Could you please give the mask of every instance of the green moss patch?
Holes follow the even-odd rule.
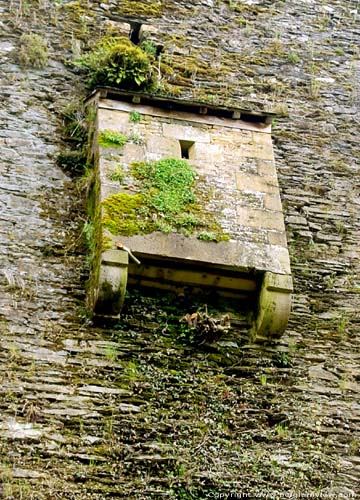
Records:
[[[174,158],[172,159],[165,159],[150,163],[136,163],[132,164],[132,172],[135,178],[141,180],[143,190],[145,190],[148,206],[159,213],[175,217],[180,216],[190,208],[188,205],[195,202],[195,195],[193,187],[195,177],[195,173],[189,164],[184,160]]]
[[[165,233],[180,232],[188,236],[199,231],[201,236],[207,230],[211,236],[207,241],[223,241],[230,238],[223,231],[219,223],[213,221],[203,208],[205,201],[203,192],[201,196],[196,192],[196,173],[186,160],[175,158],[169,158],[152,162],[132,163],[131,168],[131,173],[134,180],[140,187],[141,193],[134,194],[126,192],[113,195],[103,201],[103,205],[105,213],[103,219],[104,226],[113,234],[131,236],[137,234],[146,234],[157,230]]]
[[[112,234],[128,236],[138,234],[151,232],[154,228],[141,216],[141,210],[145,205],[145,197],[141,194],[120,193],[111,196],[104,200],[102,204],[105,210],[105,214],[103,218],[103,224]]]
[[[131,15],[137,17],[140,15],[147,16],[159,17],[162,13],[164,7],[160,2],[156,1],[147,0],[140,2],[135,2],[132,0],[122,0],[119,10],[122,15]]]

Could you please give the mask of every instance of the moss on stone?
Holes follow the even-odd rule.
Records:
[[[109,230],[112,234],[119,235],[130,236],[136,234],[150,233],[154,228],[150,221],[142,219],[141,210],[145,205],[145,197],[141,194],[119,193],[112,195],[102,202],[102,205],[105,211],[103,218],[104,227]]]
[[[133,163],[130,168],[132,177],[141,187],[141,193],[134,194],[127,192],[112,195],[102,202],[104,210],[103,223],[105,228],[115,235],[131,236],[137,234],[147,234],[157,230],[165,233],[180,232],[188,236],[195,233],[203,234],[206,230],[212,236],[206,241],[224,241],[230,238],[224,232],[219,223],[213,220],[213,214],[207,214],[203,207],[211,196],[211,192],[196,192],[196,173],[186,160],[175,158],[169,158],[152,162],[143,162]]]
[[[89,278],[86,285],[87,291],[87,304],[90,310],[92,310],[95,304],[97,297],[100,270],[101,254],[103,250],[103,234],[101,220],[101,207],[99,203],[99,180],[93,177],[93,182],[89,190],[89,194],[87,204],[87,209],[88,217],[91,222],[91,236],[92,240],[88,246],[88,255],[87,260],[89,271]]]
[[[141,16],[147,16],[158,17],[162,14],[163,10],[163,6],[160,2],[156,1],[150,1],[146,0],[142,2],[135,2],[132,0],[123,0],[119,8],[119,12],[123,15],[128,15],[136,17]]]
[[[109,173],[108,176],[111,181],[116,182],[122,183],[124,179],[124,170],[121,164],[117,164]]]

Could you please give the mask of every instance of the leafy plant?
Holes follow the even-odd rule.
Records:
[[[153,162],[133,164],[133,171],[136,177],[142,180],[142,184],[148,192],[147,199],[149,207],[165,214],[174,215],[182,215],[188,204],[195,202],[195,196],[192,188],[195,177],[195,173],[189,164],[184,160],[173,158]]]
[[[94,228],[92,223],[88,221],[85,221],[83,229],[83,233],[85,238],[85,242],[88,249],[92,251],[94,248],[93,249],[94,241]]]
[[[290,63],[295,64],[299,63],[301,59],[300,58],[297,53],[293,52],[291,52],[287,55],[287,59]]]
[[[151,41],[147,40],[146,39],[143,43],[142,41],[141,47],[146,53],[152,55],[150,56],[156,57],[157,53],[157,50],[155,46]]]
[[[260,384],[263,386],[266,386],[267,384],[267,375],[265,374],[261,374],[259,380],[260,380]]]
[[[99,42],[93,51],[78,59],[75,63],[87,71],[90,75],[89,86],[94,87],[100,85],[105,85],[120,86],[130,88],[141,88],[153,82],[153,67],[154,57],[137,46],[125,37],[103,37]]]
[[[71,149],[62,150],[58,156],[57,161],[58,165],[67,172],[76,175],[83,174],[89,166],[88,159],[88,144],[91,140],[92,135],[94,131],[94,115],[95,111],[93,107],[89,106],[86,108],[81,105],[69,105],[62,111],[62,115],[64,126],[64,137],[69,144]]]
[[[200,233],[199,234],[197,237],[199,240],[206,241],[217,241],[217,235],[214,233],[205,231]]]
[[[87,153],[85,147],[77,150],[64,151],[60,152],[57,158],[57,163],[64,171],[77,176],[83,173],[86,167],[87,157]]]

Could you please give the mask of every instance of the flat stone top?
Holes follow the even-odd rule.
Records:
[[[169,235],[159,232],[146,235],[137,235],[129,237],[119,236],[116,240],[131,248],[132,252],[149,257],[155,257],[202,263],[227,267],[238,271],[248,272],[253,270],[266,271],[281,274],[291,274],[289,256],[287,249],[277,245],[262,245],[254,243],[244,243],[235,241],[219,242],[205,242],[176,233]]]
[[[135,110],[142,114],[149,115],[156,117],[163,117],[167,118],[170,116],[174,119],[184,120],[201,124],[217,125],[221,127],[228,127],[266,133],[271,133],[271,123],[264,123],[250,122],[246,120],[242,120],[241,117],[237,119],[207,115],[196,114],[185,111],[163,109],[158,107],[144,104],[136,104],[103,98],[105,99],[99,98],[97,105],[99,109],[102,109],[124,111],[129,113]]]
[[[273,117],[278,115],[272,111],[259,110],[259,103],[256,104],[256,110],[249,107],[241,107],[233,106],[229,107],[224,105],[201,101],[191,100],[180,98],[166,96],[162,96],[158,94],[154,95],[142,92],[127,91],[109,87],[103,87],[95,90],[85,101],[90,102],[108,97],[114,102],[125,101],[136,103],[145,103],[160,108],[174,108],[186,110],[196,115],[198,113],[202,114],[208,112],[221,114],[225,115],[231,113],[242,114],[251,120],[255,118],[264,123],[269,123]]]
[[[102,201],[114,194],[125,193],[132,195],[141,192],[141,182],[133,177],[131,166],[134,162],[152,162],[167,158],[183,158],[183,144],[191,145],[186,159],[196,172],[196,191],[201,194],[201,208],[210,221],[216,222],[229,240],[217,242],[198,240],[196,231],[188,237],[176,232],[166,234],[157,230],[150,234],[127,237],[112,234],[113,241],[120,241],[133,251],[154,258],[163,258],[236,268],[240,271],[257,270],[290,275],[290,267],[283,216],[269,125],[213,116],[199,115],[106,99],[100,99],[98,103],[97,124],[99,132],[109,128],[126,136],[127,141],[122,148],[99,147],[100,196]],[[119,164],[123,172],[123,179],[120,183],[111,179],[111,173]],[[131,114],[134,110],[138,113],[136,122],[131,120]],[[154,213],[153,218],[161,220],[162,215]]]

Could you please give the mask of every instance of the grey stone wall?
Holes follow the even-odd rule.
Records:
[[[261,489],[280,499],[288,492],[321,493],[328,498],[359,493],[359,249],[359,120],[359,17],[357,0],[251,2],[222,1],[166,2],[52,2],[44,0],[28,1],[0,1],[1,155],[0,226],[1,348],[1,487],[5,498],[212,498],[232,491],[258,497]],[[77,184],[56,165],[56,155],[62,145],[61,109],[85,95],[83,77],[68,62],[110,27],[125,21],[149,23],[159,28],[150,37],[164,47],[162,59],[172,70],[161,76],[166,92],[201,99],[241,102],[242,106],[276,109],[281,115],[274,126],[275,152],[295,281],[294,306],[287,333],[279,346],[260,350],[241,344],[241,322],[234,325],[233,337],[210,351],[180,346],[170,334],[166,303],[133,297],[122,324],[113,330],[96,328],[84,319],[84,252],[79,240],[85,217]],[[21,68],[17,62],[23,33],[38,33],[48,44],[49,60],[42,69]]]

